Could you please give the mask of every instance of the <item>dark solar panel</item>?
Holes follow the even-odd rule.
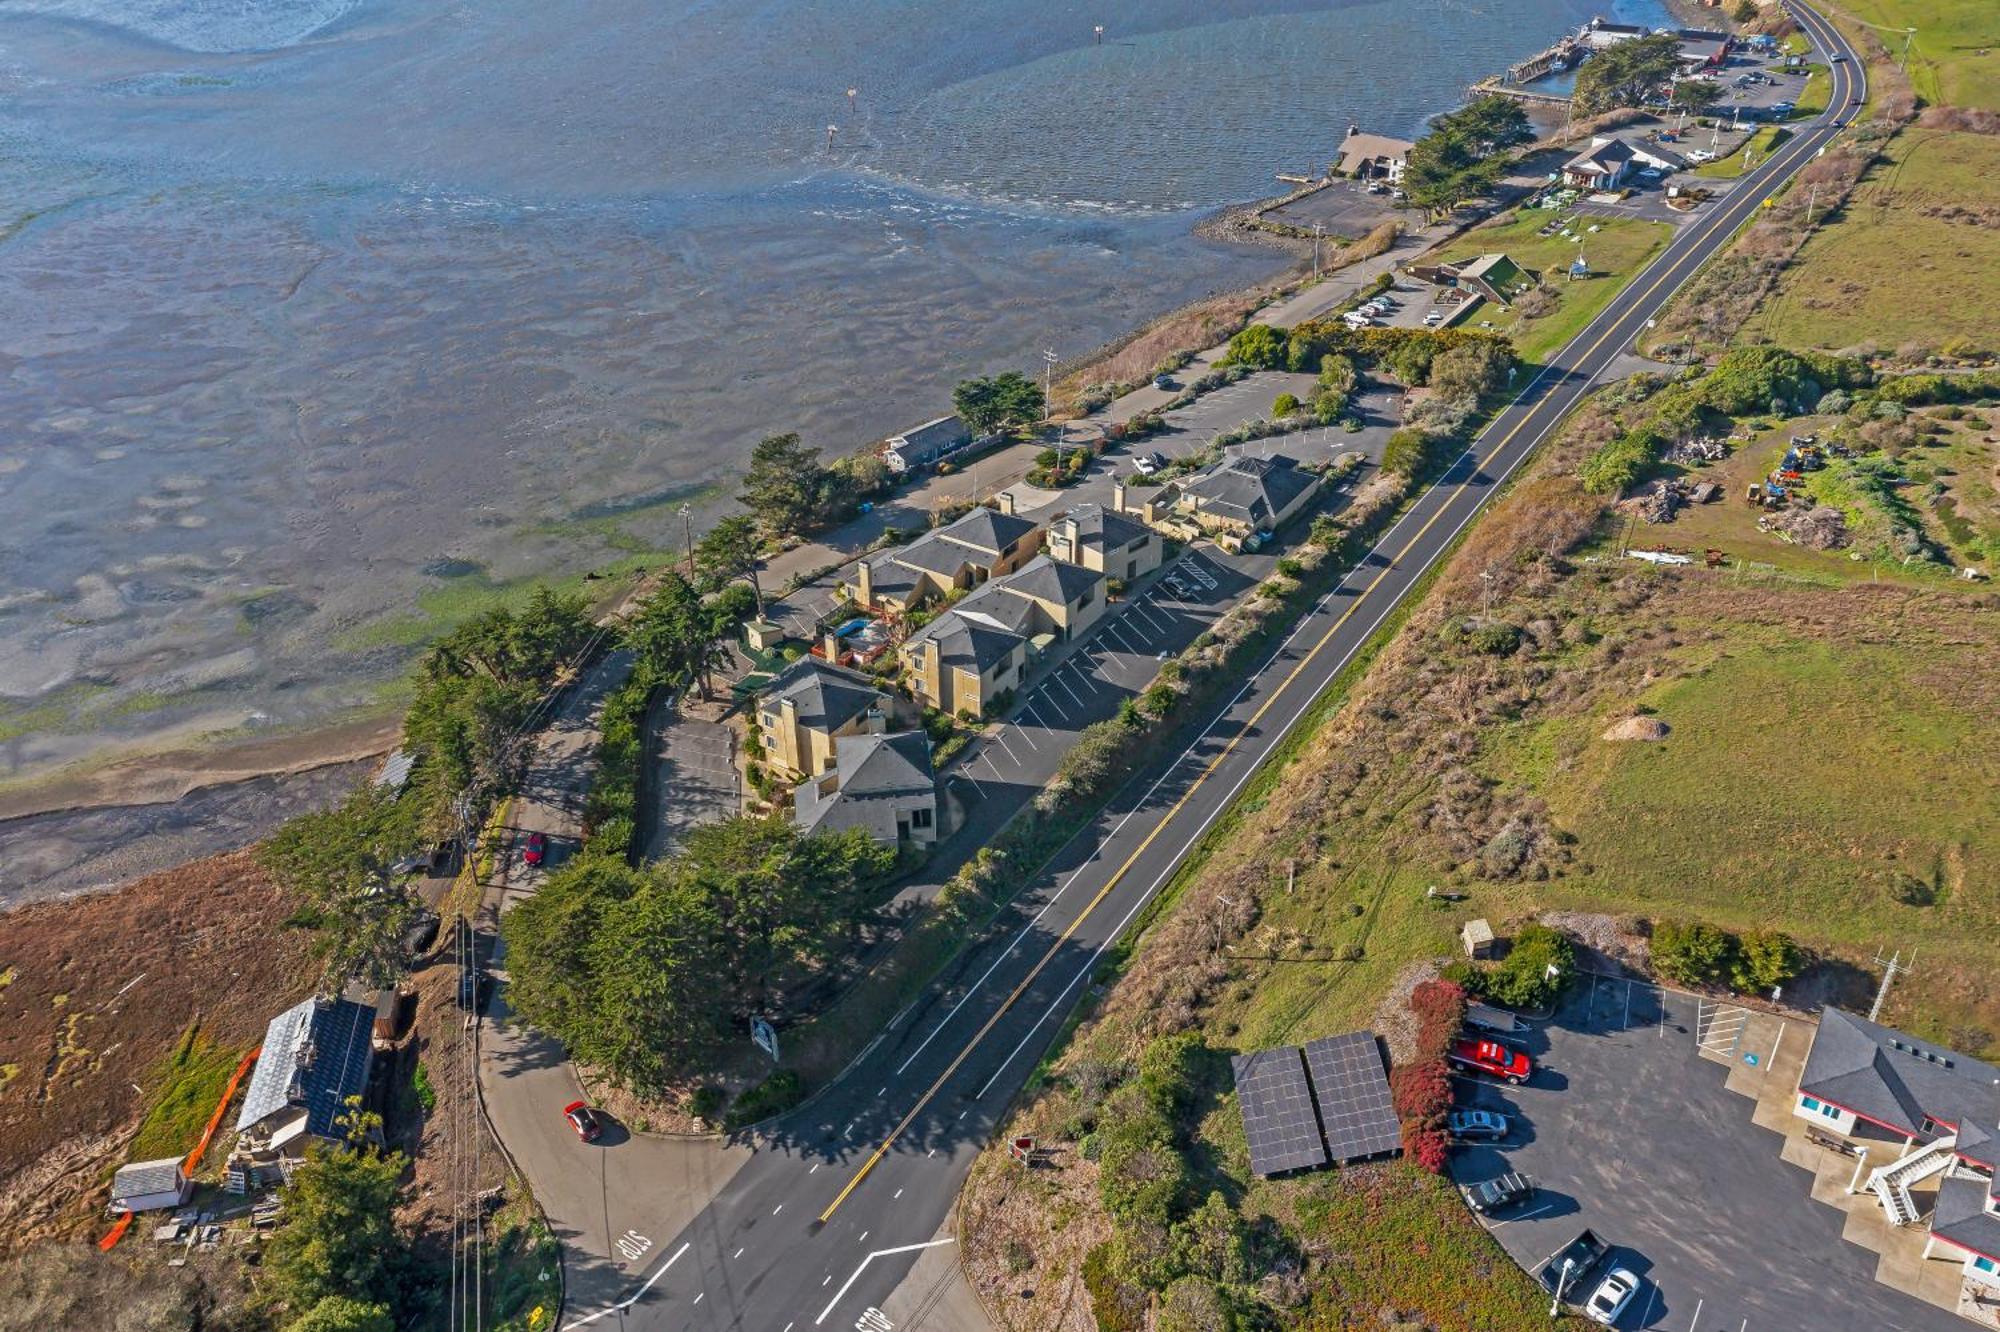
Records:
[[[1253,1173],[1264,1176],[1325,1165],[1327,1160],[1299,1048],[1289,1046],[1231,1058]]]
[[[313,1065],[304,1078],[303,1098],[308,1111],[308,1132],[321,1136],[338,1136],[334,1120],[345,1111],[345,1098],[365,1092],[368,1077],[374,1009],[339,999],[316,1014],[313,1026]]]
[[[1400,1143],[1399,1127],[1377,1041],[1372,1032],[1359,1031],[1308,1042],[1303,1051],[1328,1149],[1334,1162],[1352,1161],[1395,1151]]]

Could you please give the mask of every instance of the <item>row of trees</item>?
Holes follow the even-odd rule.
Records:
[[[1620,108],[1637,106],[1679,70],[1679,40],[1672,33],[1658,33],[1618,43],[1596,52],[1579,68],[1571,101],[1577,116],[1589,117]]]
[[[360,1110],[357,1097],[340,1123],[349,1138],[345,1150],[314,1147],[290,1177],[284,1195],[283,1223],[263,1252],[257,1302],[282,1319],[283,1332],[393,1332],[422,1314],[430,1299],[436,1273],[424,1271],[393,1220],[407,1158],[377,1149],[381,1118]]]
[[[795,432],[764,437],[755,447],[738,498],[748,513],[742,517],[767,543],[778,544],[851,518],[862,500],[884,491],[891,481],[886,465],[874,454],[854,454],[823,464],[819,448],[806,445]]]
[[[1435,217],[1489,192],[1507,166],[1508,150],[1531,141],[1535,133],[1520,102],[1504,97],[1487,94],[1458,109],[1433,118],[1425,135],[1415,142],[1408,155],[1402,187],[1410,202]]]
[[[785,820],[737,817],[694,829],[676,855],[643,868],[588,850],[553,873],[541,889],[502,919],[510,966],[510,1000],[524,1019],[565,1042],[575,1057],[638,1091],[657,1091],[725,1039],[739,1035],[749,1014],[772,1012],[782,999],[850,949],[896,863],[896,853],[875,843],[863,830],[804,838]]]

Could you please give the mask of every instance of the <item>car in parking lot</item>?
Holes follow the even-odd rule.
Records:
[[[1569,1296],[1580,1290],[1609,1254],[1610,1247],[1590,1230],[1585,1229],[1543,1263],[1537,1274],[1543,1288],[1559,1299]]]
[[[1457,1040],[1448,1052],[1447,1058],[1450,1063],[1465,1070],[1485,1073],[1518,1085],[1528,1080],[1533,1070],[1532,1059],[1525,1053],[1497,1041],[1479,1038]]]
[[[1164,460],[1157,451],[1136,455],[1133,460],[1134,469],[1142,476],[1149,477],[1153,476],[1164,466]]]
[[[1692,150],[1687,156],[1690,162],[1698,164],[1716,161],[1716,153],[1703,149]]]
[[[1612,1326],[1636,1293],[1639,1283],[1638,1277],[1626,1268],[1615,1268],[1605,1276],[1584,1305],[1584,1312],[1591,1320],[1605,1326]]]
[[[1460,1192],[1472,1212],[1487,1215],[1526,1200],[1535,1193],[1535,1185],[1528,1177],[1517,1172],[1510,1172],[1498,1177],[1473,1184],[1460,1184]]]
[[[1450,1111],[1446,1118],[1447,1133],[1453,1138],[1462,1141],[1501,1141],[1509,1134],[1509,1121],[1505,1115],[1489,1110],[1470,1108]]]

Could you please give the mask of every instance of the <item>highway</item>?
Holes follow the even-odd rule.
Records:
[[[1270,753],[1422,575],[1689,277],[1739,229],[1771,191],[1828,143],[1863,85],[1853,51],[1816,12],[1792,7],[1822,53],[1837,52],[1828,111],[1794,125],[1795,135],[1703,216],[1685,224],[1664,251],[1524,389],[1339,585],[1318,604],[1185,749],[1140,774],[1093,825],[1075,839],[1013,909],[1011,924],[960,960],[935,989],[897,1019],[844,1077],[808,1106],[757,1137],[753,1153],[691,1220],[662,1235],[642,1215],[606,1218],[607,1229],[642,1235],[643,1259],[570,1288],[604,1289],[612,1276],[624,1293],[600,1303],[571,1300],[563,1327],[801,1332],[809,1328],[893,1329],[889,1297],[931,1247],[949,1245],[951,1206],[970,1165],[1078,997],[1097,959],[1169,879]],[[574,1171],[617,1183],[620,1198],[643,1195],[647,1183],[621,1155],[636,1143],[599,1150],[576,1144]]]

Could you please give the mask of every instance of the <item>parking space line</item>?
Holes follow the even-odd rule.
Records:
[[[1053,728],[1035,712],[1034,708],[1031,704],[1024,707],[1021,715],[1033,717],[1036,725],[1045,730],[1053,730]]]
[[[1051,677],[1051,683],[1061,685],[1065,693],[1069,694],[1073,702],[1081,709],[1083,700],[1061,679],[1062,671]]]
[[[1696,1310],[1690,1322],[1688,1332],[1695,1332],[1703,1305],[1702,1299],[1698,1298]]]
[[[1017,724],[1011,727],[1015,736],[1020,739],[1033,751],[1038,751],[1039,746],[1034,743],[1024,727]]]
[[[993,734],[993,739],[1017,767],[1021,766],[1018,758],[1006,743],[1004,728],[996,730]]]
[[[1106,637],[1115,640],[1123,651],[1129,654],[1137,654],[1139,650],[1133,647],[1130,642],[1119,630],[1119,626],[1115,623],[1107,623],[1105,632]]]
[[[1649,1297],[1645,1312],[1639,1321],[1638,1326],[1643,1329],[1650,1325],[1659,1297],[1659,1282],[1655,1280],[1650,1283]]]

